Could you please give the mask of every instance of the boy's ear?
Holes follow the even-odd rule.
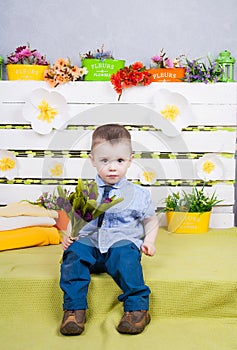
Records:
[[[129,162],[129,166],[130,166],[134,158],[134,156],[135,155],[131,154]]]
[[[89,158],[91,162],[92,166],[96,167],[95,166],[94,159],[92,154],[89,154]]]

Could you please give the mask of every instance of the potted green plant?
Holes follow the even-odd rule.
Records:
[[[110,51],[104,51],[104,46],[102,45],[101,49],[97,49],[96,51],[90,51],[84,54],[80,54],[81,62],[83,67],[87,68],[88,73],[85,76],[84,80],[89,81],[109,81],[112,74],[117,72],[119,69],[123,68],[125,64],[125,60],[116,60]]]
[[[16,48],[15,52],[14,52],[7,56],[7,65],[6,65],[8,77],[9,80],[44,80],[44,72],[48,67],[48,63],[45,56],[41,55],[36,49],[31,49],[29,42],[27,46],[20,46]]]
[[[154,55],[156,56],[151,57],[151,67],[149,70],[152,76],[152,81],[157,82],[182,82],[185,75],[185,69],[182,62],[184,55],[181,55],[175,58],[176,59],[171,59],[167,57],[165,51],[164,53],[164,49],[162,49],[159,55]]]
[[[208,231],[209,225],[210,216],[212,208],[217,204],[222,201],[217,199],[215,192],[211,195],[205,194],[204,191],[204,184],[200,190],[195,186],[193,187],[191,192],[189,193],[183,190],[182,192],[173,192],[165,198],[165,205],[164,212],[166,212],[166,216],[168,225],[168,231],[178,233],[203,233]]]

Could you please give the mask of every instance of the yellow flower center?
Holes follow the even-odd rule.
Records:
[[[206,173],[210,174],[215,168],[215,164],[212,162],[208,160],[204,162],[203,167],[203,171]]]
[[[143,174],[144,178],[146,182],[152,182],[155,178],[156,175],[154,171],[144,171]]]
[[[162,114],[164,118],[169,120],[173,122],[174,121],[175,121],[180,112],[177,106],[173,105],[169,105],[167,104],[165,109],[159,112]]]
[[[38,110],[39,108],[40,114],[36,117],[42,121],[47,121],[45,122],[51,123],[52,121],[58,113],[58,110],[55,108],[50,107],[49,105],[45,99],[42,99],[41,103],[38,106]]]
[[[51,176],[58,176],[62,175],[63,171],[63,169],[62,164],[58,164],[60,163],[56,164],[52,169],[51,167],[50,172]]]
[[[16,161],[10,158],[3,158],[1,159],[0,160],[0,170],[3,171],[8,171],[14,168],[16,163]]]

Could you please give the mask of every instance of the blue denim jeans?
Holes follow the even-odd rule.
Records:
[[[90,273],[105,272],[111,276],[124,293],[118,296],[118,300],[124,303],[124,311],[149,310],[149,297],[150,291],[149,287],[144,284],[143,274],[141,264],[141,255],[139,250],[134,243],[127,241],[120,241],[115,244],[105,253],[101,253],[98,248],[94,247],[87,238],[76,241],[64,252],[61,270],[60,286],[64,293],[64,300],[63,309],[68,310],[87,309],[87,298],[88,288],[90,281]]]

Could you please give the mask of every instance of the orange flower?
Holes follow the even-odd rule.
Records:
[[[132,65],[132,69],[134,70],[138,70],[142,68],[143,67],[143,63],[142,63],[138,61],[138,62],[133,63]]]
[[[146,86],[150,84],[151,82],[151,74],[147,71],[145,66],[140,62],[136,62],[131,65],[127,67],[125,67],[121,69],[116,73],[111,75],[110,82],[114,85],[114,89],[119,95],[118,99],[119,101],[122,94],[123,89],[126,88],[133,86],[142,85]]]
[[[53,66],[46,70],[44,76],[44,80],[52,87],[56,87],[60,84],[63,84],[71,81],[75,81],[80,80],[86,73],[87,75],[87,69],[85,68],[80,68],[76,65],[72,66],[71,63],[70,59],[64,60],[66,59],[59,58],[54,64]]]

